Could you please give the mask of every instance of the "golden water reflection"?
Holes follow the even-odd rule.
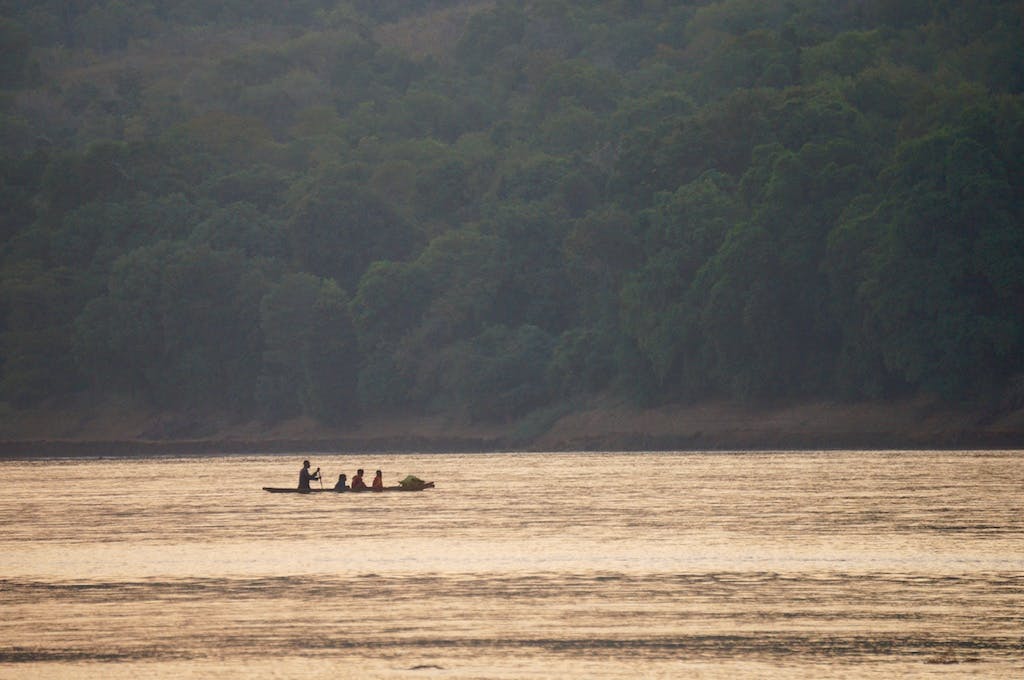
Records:
[[[261,485],[293,485],[302,455],[1,462],[0,477],[7,491],[0,504],[0,677],[435,677],[439,678],[644,677],[941,677],[955,671],[978,677],[1022,677],[1024,665],[1024,456],[1014,452],[782,452],[766,454],[562,454],[313,456],[328,474],[381,466],[389,483],[411,472],[438,482],[438,489],[405,495],[264,494]]]

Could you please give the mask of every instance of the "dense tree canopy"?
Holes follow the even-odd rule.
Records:
[[[445,412],[477,420],[509,420],[578,396],[614,391],[646,403],[702,399],[883,398],[924,392],[950,400],[998,400],[1024,377],[1024,17],[1019,1],[751,0],[524,2],[310,0],[210,3],[189,0],[0,2],[0,402],[17,409],[78,394],[127,397],[156,408],[199,408],[270,421],[300,415],[343,424],[363,414]]]

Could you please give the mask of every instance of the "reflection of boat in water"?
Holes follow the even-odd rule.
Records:
[[[275,493],[297,493],[301,494],[314,493],[343,493],[357,495],[371,495],[375,493],[381,493],[370,490],[354,492],[347,489],[343,491],[336,491],[332,488],[312,488],[308,490],[301,490],[297,488],[262,487],[264,491]],[[403,492],[416,491],[420,491],[425,489],[434,488],[434,482],[428,482],[421,486],[408,487],[398,486],[384,487],[383,492],[399,491]]]

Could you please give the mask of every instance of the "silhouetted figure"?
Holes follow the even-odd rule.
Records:
[[[349,490],[346,481],[347,478],[345,474],[340,474],[337,482],[334,487],[334,491],[340,492]]]
[[[309,471],[310,463],[308,460],[304,460],[302,468],[300,471],[298,487],[299,490],[310,491],[310,480],[320,480],[320,470],[319,466],[311,475]]]
[[[371,487],[373,491],[379,492],[384,490],[383,482],[382,477],[382,471],[378,469],[375,474]]]

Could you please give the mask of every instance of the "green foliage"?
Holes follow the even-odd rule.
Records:
[[[288,248],[283,227],[253,205],[248,203],[232,203],[218,210],[195,226],[188,239],[196,243],[203,243],[216,250],[237,250],[250,257],[263,257],[271,259],[287,260]]]
[[[1020,290],[1019,276],[1022,247],[1019,206],[1014,206],[1005,166],[994,152],[976,141],[942,133],[901,147],[887,174],[894,180],[883,208],[887,229],[863,287],[868,321],[876,329],[885,363],[908,381],[948,397],[990,387],[1018,365],[1022,330],[1019,298],[1008,297]],[[998,242],[1003,252],[997,257],[991,247]]]
[[[353,420],[358,412],[356,384],[358,367],[358,355],[347,297],[333,281],[319,279],[307,274],[288,274],[269,289],[260,302],[260,327],[263,339],[262,371],[257,384],[257,399],[265,418],[276,419],[307,413],[326,422],[339,423]]]
[[[31,36],[16,22],[6,18],[0,17],[0,87],[4,89],[20,85],[25,81],[27,67],[29,62],[31,46]]]
[[[488,64],[494,62],[497,56],[502,50],[517,44],[524,37],[526,17],[513,2],[501,2],[493,9],[484,11],[473,15],[464,33],[456,46],[456,57],[469,71],[476,71]]]
[[[446,395],[440,395],[443,349],[479,333],[493,313],[500,287],[507,274],[507,245],[498,238],[468,231],[447,233],[433,240],[416,261],[409,263],[381,262],[374,264],[362,279],[352,303],[353,317],[360,346],[370,358],[360,380],[360,392],[370,405],[391,406],[410,401],[428,403],[446,399]],[[394,394],[393,386],[400,386],[404,394]]]
[[[130,152],[126,145],[109,142],[96,142],[82,154],[70,153],[56,156],[52,159],[43,178],[42,196],[52,211],[60,213],[95,200],[116,200],[129,194],[132,189],[134,163],[131,162]]]
[[[660,385],[670,393],[693,395],[703,391],[708,381],[698,338],[701,332],[699,314],[700,299],[692,289],[704,265],[721,247],[726,236],[743,214],[734,197],[734,187],[727,176],[709,172],[696,181],[680,188],[672,194],[660,194],[656,205],[648,212],[647,257],[643,265],[635,269],[621,289],[624,329],[632,339]]]
[[[130,252],[115,263],[105,294],[89,303],[75,322],[75,351],[78,362],[98,386],[132,390],[161,405],[217,404],[236,411],[251,407],[256,369],[259,365],[258,306],[262,287],[260,271],[237,252],[214,251],[205,246],[189,247],[165,241]]]
[[[447,343],[461,337],[472,336],[489,316],[497,294],[508,273],[508,246],[501,239],[472,232],[450,232],[434,239],[413,265],[421,274],[422,281],[431,293],[431,300],[424,305],[424,313],[419,332],[425,341],[431,343]]]
[[[75,271],[65,268],[46,269],[39,261],[25,260],[0,269],[0,308],[3,312],[4,324],[0,329],[0,354],[3,358],[0,387],[4,400],[16,407],[30,406],[52,395],[65,393],[80,386],[80,375],[72,360],[69,341],[70,322],[76,310],[83,302]]]
[[[500,321],[534,325],[551,332],[561,331],[574,319],[574,302],[560,248],[566,236],[567,221],[551,204],[507,202],[482,221],[481,231],[496,236],[509,245],[508,261],[509,275],[503,278],[496,294],[495,305]]]
[[[0,214],[0,241],[5,242],[30,225],[35,219],[38,206],[34,204],[34,199],[38,194],[46,164],[48,160],[45,153],[38,151],[22,157],[10,152],[17,147],[12,144],[7,153],[0,152],[0,202],[5,208]],[[0,129],[5,122],[0,117]]]
[[[156,240],[180,238],[188,233],[201,218],[200,210],[179,193],[160,198],[144,195],[121,202],[91,202],[64,213],[63,218],[50,234],[50,251],[54,259],[64,264],[86,270],[105,279],[113,262],[126,251],[145,246]]]
[[[801,72],[800,53],[796,45],[783,39],[776,33],[762,29],[756,29],[728,41],[719,48],[706,65],[703,75],[703,88],[705,92],[719,92],[756,86],[783,87],[796,84]]]
[[[540,130],[541,142],[545,148],[564,153],[576,151],[584,151],[602,142],[605,137],[601,120],[596,114],[573,103],[563,103],[559,110],[547,116]]]
[[[736,35],[746,33],[759,27],[777,25],[783,22],[788,12],[782,2],[766,2],[758,0],[725,0],[720,2],[708,3],[696,11],[688,29],[691,35],[702,33],[721,32]]]
[[[883,44],[883,38],[879,31],[863,32],[851,32],[841,34],[831,41],[803,50],[801,54],[801,67],[804,77],[810,81],[831,76],[854,76],[876,64],[881,57],[880,51]]]
[[[567,276],[576,291],[581,304],[580,312],[582,320],[589,325],[600,322],[616,322],[616,306],[615,301],[624,279],[641,262],[642,250],[636,221],[629,213],[617,208],[607,208],[599,211],[594,211],[575,223],[572,229],[566,236],[562,246]]]
[[[608,111],[614,107],[617,93],[622,89],[616,73],[603,70],[588,62],[579,60],[556,61],[546,69],[538,88],[538,97],[540,103],[550,109],[565,100],[571,100],[588,110],[597,111]]]
[[[77,44],[101,51],[111,51],[127,47],[131,40],[151,37],[158,22],[146,6],[119,0],[111,0],[107,2],[93,4],[74,21],[74,34]]]
[[[423,304],[430,294],[417,270],[403,263],[379,262],[371,266],[362,278],[352,303],[354,319],[362,348],[367,351],[400,337],[419,322]]]
[[[535,326],[524,325],[514,329],[498,326],[491,327],[471,340],[458,343],[445,352],[442,361],[444,366],[441,388],[450,399],[453,407],[465,412],[474,420],[502,420],[519,417],[544,403],[548,396],[546,379],[544,373],[554,347],[552,337]]]
[[[352,289],[372,262],[387,259],[401,259],[411,254],[419,239],[415,230],[388,202],[359,185],[343,178],[320,182],[296,204],[288,226],[289,243],[300,269],[324,277],[334,278],[345,288]]]
[[[1024,56],[1020,3],[1002,0],[967,3],[886,0],[512,3],[299,0],[215,2],[2,2],[0,25],[0,400],[18,408],[90,388],[97,397],[120,392],[161,407],[209,409],[271,420],[301,415],[342,424],[361,414],[442,411],[490,421],[553,413],[596,391],[618,390],[644,403],[723,396],[741,399],[873,397],[930,392],[952,399],[998,399],[1024,371]]]
[[[718,252],[709,262],[694,285],[696,297],[702,301],[699,324],[707,335],[706,346],[708,368],[715,385],[727,394],[742,399],[751,399],[789,392],[793,368],[804,359],[793,351],[793,328],[788,322],[786,303],[778,276],[780,269],[776,255],[777,249],[770,234],[764,229],[742,225],[732,231]]]

